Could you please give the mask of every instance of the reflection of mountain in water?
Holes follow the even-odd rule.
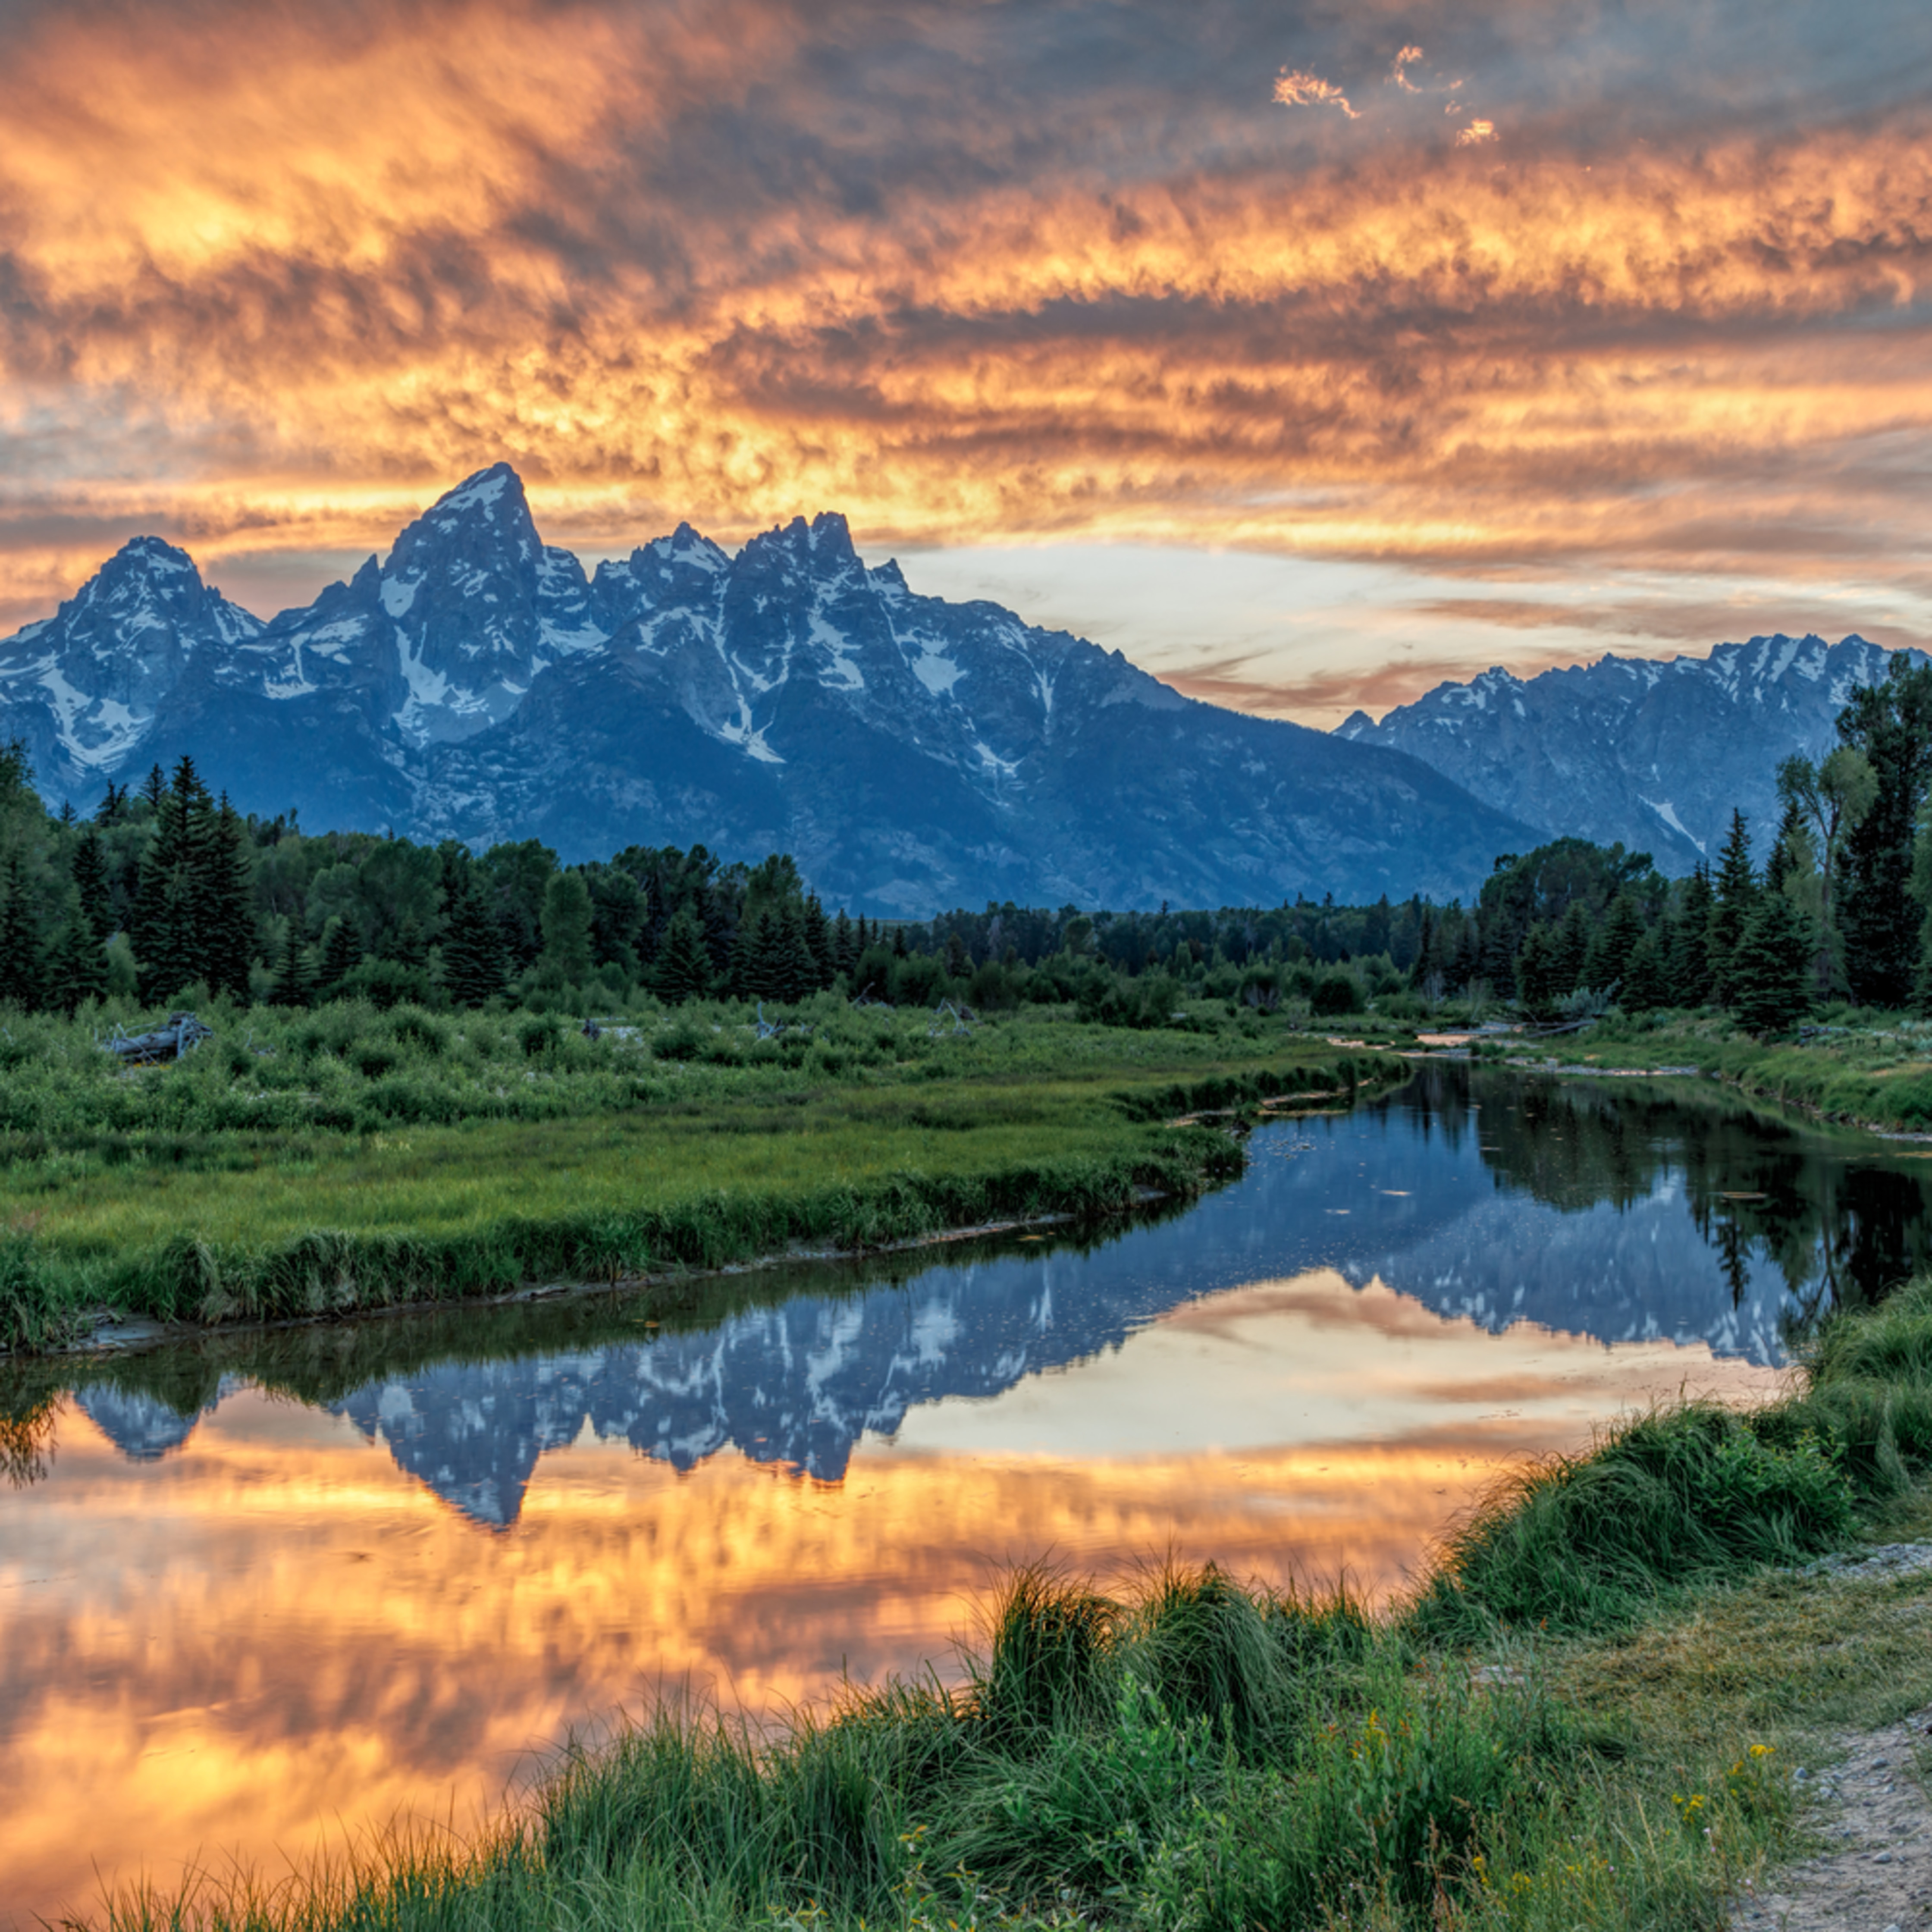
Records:
[[[184,1444],[204,1415],[210,1413],[226,1396],[242,1384],[239,1378],[224,1377],[214,1396],[202,1406],[184,1413],[158,1395],[101,1382],[76,1391],[76,1403],[115,1445],[132,1461],[155,1462]]]
[[[1870,1298],[1923,1254],[1928,1221],[1924,1172],[1724,1107],[1682,1105],[1626,1088],[1558,1086],[1438,1064],[1402,1090],[1349,1113],[1261,1130],[1244,1178],[1168,1222],[1136,1228],[1088,1252],[1037,1250],[929,1268],[902,1286],[808,1295],[734,1315],[715,1327],[477,1363],[448,1361],[368,1382],[332,1407],[410,1472],[475,1520],[499,1526],[514,1522],[538,1456],[591,1432],[686,1470],[725,1448],[826,1480],[838,1480],[862,1435],[896,1432],[910,1407],[950,1396],[992,1397],[1025,1376],[1094,1355],[1186,1300],[1243,1284],[1332,1267],[1360,1286],[1376,1278],[1441,1313],[1498,1331],[1522,1319],[1609,1343],[1662,1338],[1767,1363],[1780,1359],[1784,1324],[1837,1300]],[[98,1424],[131,1455],[152,1458],[184,1440],[195,1424],[159,1402],[98,1388],[82,1399]]]
[[[538,1454],[574,1442],[586,1428],[684,1471],[728,1446],[758,1462],[782,1465],[826,1481],[839,1480],[862,1435],[895,1433],[910,1407],[949,1396],[993,1396],[1027,1375],[1114,1346],[1175,1298],[1128,1275],[1067,1288],[1083,1258],[1065,1253],[933,1269],[904,1287],[880,1287],[842,1297],[806,1297],[732,1316],[717,1328],[576,1352],[485,1365],[440,1364],[404,1380],[372,1384],[335,1406],[371,1440],[383,1439],[399,1464],[478,1520],[501,1525],[514,1520]]]

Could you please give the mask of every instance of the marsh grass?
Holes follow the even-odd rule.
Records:
[[[1916,1133],[1932,1130],[1932,1023],[1906,1016],[1850,1016],[1858,1022],[1804,1042],[1756,1040],[1725,1016],[1684,1014],[1636,1021],[1612,1019],[1592,1029],[1586,1038],[1590,1057],[1606,1068],[1688,1065],[1764,1103],[1790,1108],[1834,1123]],[[1574,1060],[1579,1048],[1574,1040],[1548,1051],[1552,1060]]]
[[[1180,1112],[1397,1077],[1400,1060],[1258,1035],[1246,1060],[1208,1058],[1195,1036],[1129,1036],[1030,1018],[960,1043],[936,1042],[893,1016],[866,1022],[868,1037],[907,1051],[888,1077],[831,1077],[806,1065],[677,1076],[660,1093],[619,1061],[652,1064],[644,1034],[612,1043],[562,1038],[537,1050],[585,1066],[555,1071],[552,1114],[385,1125],[358,1111],[382,1102],[388,1072],[340,1074],[365,1088],[340,1132],[320,1126],[247,1130],[222,1124],[225,1074],[217,1057],[144,1073],[133,1084],[178,1079],[188,1098],[209,1089],[212,1113],[188,1106],[175,1127],[122,1130],[92,1118],[70,1132],[16,1133],[0,1203],[0,1346],[34,1350],[59,1342],[91,1306],[189,1324],[313,1318],[416,1301],[496,1296],[542,1281],[614,1280],[724,1266],[795,1247],[857,1251],[995,1220],[1120,1214],[1151,1193],[1185,1197],[1239,1173],[1243,1154],[1224,1131],[1176,1120]],[[451,1109],[467,1104],[453,1065],[472,1043],[442,1017],[338,1009],[286,1022],[287,1052],[373,1065],[364,1020],[384,1028],[382,1053],[416,1055],[416,1078],[450,1080]],[[88,1065],[81,1085],[93,1094],[118,1079]],[[494,1048],[524,1063],[526,1043],[513,1036]]]

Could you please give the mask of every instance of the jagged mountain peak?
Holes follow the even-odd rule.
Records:
[[[429,504],[389,547],[313,602],[160,666],[156,686],[81,730],[56,666],[34,690],[0,680],[0,730],[24,717],[42,779],[54,796],[76,794],[78,779],[190,751],[246,810],[298,810],[304,822],[488,842],[536,836],[575,859],[651,841],[748,853],[791,849],[825,896],[862,911],[915,915],[986,898],[1120,904],[1268,902],[1301,891],[1468,891],[1498,850],[1520,848],[1528,829],[1483,808],[1420,764],[1191,702],[1112,652],[982,601],[962,605],[914,593],[896,563],[868,569],[844,516],[830,510],[775,524],[731,554],[686,523],[587,574],[577,556],[542,542],[514,470],[494,464]],[[195,584],[191,562],[155,551],[148,573]],[[22,635],[18,661],[41,664],[46,640]],[[124,643],[144,629],[129,614],[111,628]]]
[[[1336,730],[1346,740],[1409,751],[1487,802],[1553,835],[1577,836],[1652,851],[1666,872],[1686,872],[1717,850],[1734,806],[1762,826],[1776,820],[1775,770],[1792,753],[1818,756],[1834,741],[1834,720],[1856,686],[1883,676],[1893,654],[1853,633],[1832,644],[1817,634],[1776,632],[1663,659],[1606,654],[1592,663],[1552,668],[1525,680],[1496,667],[1464,683],[1447,682],[1376,721],[1358,710]]]

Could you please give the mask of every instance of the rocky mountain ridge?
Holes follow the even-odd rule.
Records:
[[[1083,639],[1034,627],[992,603],[957,604],[915,594],[895,563],[868,566],[838,515],[794,520],[730,554],[686,525],[588,573],[574,554],[542,543],[515,472],[500,464],[448,493],[346,581],[264,623],[205,585],[188,555],[153,538],[130,543],[56,615],[0,644],[0,737],[23,736],[46,795],[88,806],[100,788],[187,752],[245,810],[298,810],[304,824],[488,842],[535,836],[575,860],[637,843],[703,843],[735,857],[790,849],[827,902],[903,916],[998,899],[1114,906],[1274,903],[1295,896],[1468,892],[1526,830],[1405,754],[1198,703]]]
[[[1883,678],[1894,654],[1854,634],[1829,646],[1820,637],[1776,634],[1718,646],[1706,656],[1660,661],[1605,656],[1594,664],[1550,670],[1526,680],[1496,667],[1466,683],[1446,683],[1376,721],[1358,710],[1336,730],[1347,741],[1406,752],[1430,764],[1494,808],[1550,832],[1652,851],[1665,873],[1681,876],[1718,852],[1736,806],[1766,837],[1780,814],[1774,781],[1779,764],[1795,752],[1815,758],[1835,744],[1834,720],[1856,686]]]

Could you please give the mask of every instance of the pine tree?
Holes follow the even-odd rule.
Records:
[[[1618,1003],[1626,1012],[1634,1013],[1652,1011],[1674,1004],[1664,946],[1655,933],[1645,933],[1631,950],[1624,970]]]
[[[1800,868],[1802,857],[1808,852],[1809,842],[1803,814],[1796,799],[1789,797],[1764,868],[1762,885],[1766,892],[1784,892],[1787,880]]]
[[[1707,930],[1711,977],[1714,996],[1718,1004],[1729,1006],[1732,1000],[1732,960],[1760,892],[1750,857],[1750,844],[1745,815],[1734,808],[1731,829],[1720,860],[1714,899]]]
[[[278,1007],[306,1008],[313,1004],[315,982],[308,966],[301,920],[292,915],[286,920],[283,945],[272,996],[272,1003]]]
[[[140,865],[129,934],[141,968],[141,992],[148,1000],[170,998],[197,976],[188,905],[191,844],[189,819],[190,799],[180,786],[157,785],[160,767],[157,766],[142,791],[153,807],[153,828]],[[196,785],[190,761],[182,760],[188,778]]]
[[[1711,1004],[1714,996],[1708,944],[1709,927],[1714,902],[1708,874],[1700,865],[1682,884],[1680,907],[1671,925],[1666,961],[1672,992],[1672,1005],[1696,1008]]]
[[[82,914],[98,941],[104,943],[112,935],[115,924],[105,849],[94,825],[84,826],[76,844],[70,869]]]
[[[855,929],[845,910],[842,908],[833,926],[832,939],[834,971],[845,976],[848,981],[856,965],[859,951]]]
[[[1593,932],[1588,910],[1581,898],[1572,901],[1551,938],[1552,986],[1556,1000],[1560,1002],[1587,984]]]
[[[450,910],[442,949],[442,971],[446,989],[454,1004],[466,1007],[480,1007],[504,989],[506,980],[506,962],[500,928],[486,899],[472,879],[459,888]]]
[[[140,796],[154,812],[158,813],[167,789],[167,781],[161,766],[158,762],[152,768],[141,788]]]
[[[24,1010],[32,1010],[39,1001],[42,970],[40,923],[38,909],[22,854],[16,850],[8,860],[0,886],[0,1004],[11,1004]]]
[[[200,862],[203,874],[200,898],[205,908],[196,937],[201,950],[200,974],[212,990],[245,1004],[250,998],[250,968],[255,947],[256,922],[251,851],[245,826],[224,793],[217,808],[205,814]]]
[[[794,1004],[807,996],[819,984],[819,968],[808,942],[808,908],[795,896],[785,903],[772,925],[771,980],[776,997],[784,1004]]]
[[[1740,1024],[1760,1035],[1784,1031],[1809,1012],[1815,934],[1811,922],[1786,894],[1767,892],[1760,895],[1732,950],[1730,968],[1730,1004]]]
[[[668,926],[654,967],[654,990],[667,1004],[681,1004],[687,1000],[704,997],[709,991],[714,976],[711,956],[706,945],[704,929],[695,911],[688,905],[681,908]]]
[[[1515,974],[1520,1001],[1528,1012],[1536,1016],[1549,1012],[1556,1003],[1556,970],[1550,936],[1547,927],[1540,922],[1530,926],[1515,962]]]
[[[831,926],[820,900],[815,893],[806,900],[803,909],[803,940],[812,962],[808,990],[830,986],[838,970],[835,944]]]
[[[362,962],[365,952],[361,934],[352,920],[340,916],[331,920],[325,933],[316,978],[316,996],[323,1001],[340,997],[345,980]]]
[[[1868,807],[1844,838],[1840,864],[1833,869],[1840,886],[1831,916],[1842,942],[1845,973],[1853,997],[1864,1004],[1896,1007],[1904,1003],[1911,987],[1918,936],[1919,910],[1908,892],[1918,817],[1932,782],[1932,665],[1913,665],[1903,652],[1892,656],[1886,676],[1872,686],[1855,688],[1837,722],[1841,745],[1861,754],[1869,770]]]
[[[62,926],[48,962],[46,994],[70,1017],[86,1000],[105,998],[108,984],[105,946],[76,904]]]
[[[590,892],[581,872],[574,870],[558,872],[545,886],[540,920],[544,942],[541,962],[544,969],[569,986],[580,984],[590,972],[592,908]]]
[[[1642,915],[1634,896],[1627,891],[1618,893],[1608,909],[1592,940],[1586,972],[1587,982],[1592,989],[1607,994],[1621,987],[1628,979],[1632,953],[1646,934]]]

